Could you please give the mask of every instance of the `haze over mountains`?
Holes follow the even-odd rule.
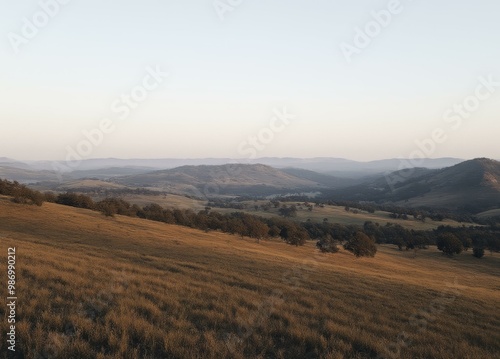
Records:
[[[466,161],[451,158],[431,159],[424,160],[422,167],[401,170],[397,168],[408,163],[397,159],[368,162],[359,162],[341,159],[327,158],[304,159],[288,158],[269,158],[254,160],[265,163],[251,164],[241,164],[228,159],[215,159],[177,160],[173,159],[139,160],[101,159],[84,161],[75,171],[63,174],[61,181],[57,180],[54,172],[47,169],[48,162],[21,162],[0,157],[0,178],[29,183],[37,183],[37,188],[59,191],[83,188],[145,189],[204,198],[220,196],[263,196],[311,193],[324,199],[396,204],[403,207],[434,208],[477,213],[500,208],[500,162],[484,158]],[[186,162],[191,164],[172,168],[164,168]],[[322,168],[315,172],[309,168]],[[335,176],[330,173],[341,174]]]
[[[184,166],[173,169],[115,178],[114,182],[134,187],[145,187],[186,194],[202,193],[206,196],[210,194],[250,195],[269,194],[305,189],[323,187],[316,182],[295,176],[266,165],[258,164],[252,165],[234,164],[211,166]],[[197,192],[190,191],[197,188]]]
[[[84,178],[90,176],[103,177],[103,172],[109,176],[144,173],[156,170],[164,170],[184,166],[211,165],[223,165],[231,163],[250,164],[262,164],[277,168],[296,168],[347,178],[359,178],[380,173],[399,170],[402,165],[406,167],[407,163],[400,159],[388,159],[366,162],[362,162],[338,158],[321,157],[315,158],[286,158],[268,157],[250,160],[246,159],[241,160],[228,158],[182,159],[117,159],[113,158],[103,159],[89,159],[81,161],[74,166],[73,171],[62,172],[71,178]],[[57,163],[53,161],[19,161],[0,156],[0,175],[8,175],[12,168],[23,169],[29,171],[46,171],[54,172],[54,168],[62,168],[61,164],[68,169],[73,168],[63,162]],[[424,159],[418,166],[433,169],[448,167],[464,161],[457,158],[440,158],[436,159]],[[16,175],[23,182],[22,173],[18,171]],[[30,181],[31,177],[28,171],[25,181]]]
[[[492,209],[500,208],[500,162],[493,160],[482,158],[463,162],[457,165],[438,170],[418,168],[412,171],[398,171],[372,181],[355,186],[337,190],[327,191],[329,197],[350,200],[372,201],[377,202],[386,201],[409,207],[438,208],[475,213]]]

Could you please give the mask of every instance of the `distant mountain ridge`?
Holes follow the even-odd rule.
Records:
[[[411,172],[411,176],[405,178],[405,174],[396,172],[371,182],[338,190],[328,191],[327,196],[338,199],[364,201],[388,202],[403,206],[429,208],[446,208],[452,210],[474,213],[500,208],[500,162],[484,158],[481,158],[463,162],[453,166],[438,170],[416,169]],[[391,177],[403,179],[397,183],[389,183]]]
[[[123,159],[111,158],[82,160],[73,170],[77,171],[100,170],[106,168],[149,168],[153,170],[159,170],[170,169],[188,165],[194,166],[203,165],[246,164],[262,164],[277,168],[297,168],[341,177],[354,178],[359,178],[379,173],[398,170],[405,159],[387,159],[363,162],[331,157],[301,158],[283,157],[264,157],[255,159],[208,158],[196,159],[175,159],[171,158],[157,159]],[[44,170],[53,171],[54,161],[17,161],[5,158],[5,165],[34,170]],[[434,169],[452,166],[463,161],[462,159],[452,158],[439,158],[435,159],[425,159],[417,166]],[[0,157],[0,164],[3,162]]]
[[[222,194],[243,195],[261,192],[265,194],[270,193],[323,188],[319,183],[292,175],[272,167],[260,164],[227,164],[212,166],[203,165],[199,166],[183,166],[172,169],[114,178],[114,182],[122,185],[142,187],[186,194],[197,192],[206,193],[212,191],[217,191]]]
[[[500,162],[484,158],[480,158],[474,160],[463,162],[457,165],[447,168],[422,176],[416,183],[428,187],[429,192],[423,196],[415,198],[408,199],[408,204],[414,206],[428,206],[432,204],[454,209],[465,210],[476,213],[496,208],[500,208]]]
[[[21,183],[32,183],[42,181],[53,181],[57,179],[57,177],[54,172],[43,170],[44,171],[33,170],[28,166],[25,167],[20,165],[16,166],[10,166],[0,163],[0,178],[7,179],[13,181],[17,181]]]
[[[381,169],[401,164],[400,160],[387,160],[365,163],[362,169],[358,168],[357,173],[372,173],[365,177],[349,178],[338,177],[301,168],[278,168],[263,164],[242,164],[238,163],[211,165],[187,165],[169,169],[156,170],[152,167],[123,166],[89,170],[79,169],[63,175],[62,182],[57,181],[54,171],[38,171],[25,168],[26,164],[10,159],[2,158],[5,164],[0,164],[0,177],[26,183],[40,182],[39,188],[58,190],[92,184],[94,186],[100,182],[88,182],[88,180],[101,180],[131,188],[146,188],[179,194],[199,196],[261,196],[310,192],[321,193],[321,199],[358,201],[394,204],[403,207],[433,208],[476,213],[500,209],[500,162],[495,160],[480,158],[441,168],[445,163],[459,161],[455,159],[431,159],[421,162],[431,167],[406,169],[393,172],[377,172]],[[319,161],[335,163],[339,166],[352,170],[356,168],[356,162],[342,159],[298,159],[302,165],[318,165]],[[282,164],[297,163],[296,159],[273,159],[267,158],[268,162],[277,161]],[[138,159],[134,164],[145,163]]]
[[[356,183],[362,183],[363,179],[355,180],[342,177],[337,177],[326,174],[320,173],[313,171],[297,168],[285,168],[280,170],[284,172],[302,179],[306,179],[312,181],[329,188],[340,188],[344,187],[351,186]]]

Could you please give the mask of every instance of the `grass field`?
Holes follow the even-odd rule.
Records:
[[[164,208],[175,209],[191,209],[196,212],[203,210],[206,206],[207,201],[198,200],[175,194],[157,195],[126,194],[124,195],[118,196],[123,199],[132,204],[136,204],[142,207],[152,203],[156,203]],[[106,197],[97,197],[93,200],[101,200]]]
[[[482,219],[484,219],[492,217],[500,216],[500,209],[494,209],[492,210],[486,211],[478,214],[477,216]]]
[[[345,225],[354,224],[361,226],[367,221],[371,221],[383,225],[390,223],[398,224],[408,229],[423,230],[431,230],[436,228],[441,225],[460,226],[467,224],[448,219],[441,221],[433,221],[428,218],[424,222],[414,219],[411,215],[407,220],[390,218],[390,212],[378,211],[371,213],[359,210],[359,213],[353,213],[354,207],[350,212],[345,211],[345,207],[326,205],[323,207],[314,207],[313,211],[309,211],[298,202],[283,203],[289,206],[294,203],[298,209],[297,216],[291,219],[301,222],[304,222],[310,219],[315,222],[322,222],[326,217],[330,223],[337,223]],[[265,217],[272,217],[279,216],[278,209],[272,208],[268,211],[264,211],[260,208],[257,210],[251,208],[255,205],[262,205],[269,201],[249,201],[245,202],[249,209],[244,212]],[[215,208],[214,210],[224,213],[230,213],[237,210],[231,209],[225,209]]]
[[[369,213],[360,210],[359,213],[346,212],[344,207],[325,205],[323,208],[319,207],[314,207],[312,212],[308,211],[305,207],[300,208],[301,203],[284,203],[288,205],[294,204],[298,205],[297,217],[290,219],[301,222],[304,222],[310,219],[315,222],[322,222],[326,217],[330,223],[339,223],[344,225],[351,224],[355,224],[361,226],[367,221],[371,221],[383,225],[390,223],[398,224],[408,229],[423,230],[431,230],[436,228],[441,225],[447,225],[456,227],[470,224],[462,223],[448,219],[441,221],[433,221],[427,218],[425,222],[416,220],[410,215],[408,220],[390,218],[390,212],[380,211],[373,213]],[[202,210],[206,207],[207,202],[188,198],[184,196],[171,194],[163,195],[133,195],[127,194],[120,197],[129,202],[142,206],[152,203],[156,203],[165,208],[170,208],[191,209],[196,212]],[[240,210],[229,208],[213,208],[214,211],[225,213],[230,213],[238,211],[269,218],[279,216],[278,209],[272,208],[268,211],[263,211],[261,207],[257,210],[253,209],[255,205],[262,205],[270,202],[265,200],[258,200],[256,201],[247,201],[241,202],[249,208],[245,210]],[[104,198],[95,198],[95,200],[100,200]]]
[[[302,247],[289,246],[279,241],[255,241],[216,232],[207,233],[182,227],[126,217],[107,218],[95,212],[46,203],[41,207],[17,205],[0,196],[0,257],[2,264],[0,296],[5,297],[5,262],[8,247],[17,247],[17,350],[27,358],[392,358],[500,358],[500,256],[488,254],[480,261],[467,252],[453,258],[444,257],[434,249],[416,252],[401,252],[390,246],[381,246],[375,258],[355,258],[345,251],[335,254],[318,254],[312,242]],[[0,306],[0,354],[6,358],[6,306]]]

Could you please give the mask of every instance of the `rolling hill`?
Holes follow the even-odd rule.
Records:
[[[297,168],[285,168],[280,170],[293,176],[315,182],[326,187],[331,188],[339,188],[351,186],[354,184],[352,183],[362,182],[362,180],[357,180],[346,178],[333,176],[313,171]]]
[[[222,165],[230,163],[253,164],[262,164],[277,168],[296,168],[347,178],[360,178],[390,171],[396,171],[401,164],[402,159],[387,159],[363,162],[339,158],[325,157],[310,158],[274,157],[239,160],[227,158],[176,159],[172,158],[154,159],[125,159],[109,158],[83,159],[75,170],[82,171],[102,170],[108,168],[151,168],[151,171],[169,169],[185,166],[212,165]],[[53,170],[54,161],[27,161],[23,162],[8,158],[0,157],[0,164],[18,168],[37,170]],[[421,166],[432,169],[438,169],[454,165],[464,160],[455,158],[439,158],[435,159],[424,159]]]
[[[233,164],[218,166],[184,166],[169,170],[157,171],[144,174],[114,178],[115,182],[123,185],[139,187],[146,187],[176,193],[194,194],[199,193],[214,195],[224,194],[229,195],[257,195],[281,193],[292,191],[317,189],[325,187],[314,181],[298,177],[268,166],[259,164],[253,165]]]
[[[420,206],[449,208],[455,210],[465,210],[472,213],[476,213],[497,208],[500,208],[500,162],[484,158],[464,162],[454,166],[432,173],[423,176],[418,179],[400,187],[395,191],[406,192],[410,187],[419,186],[424,188],[427,192],[419,196],[413,196],[404,200],[406,204],[412,206]]]
[[[57,175],[53,172],[47,170],[39,171],[31,169],[27,166],[20,165],[16,167],[4,165],[0,165],[0,178],[3,178],[14,181],[17,181],[21,183],[32,183],[40,181],[57,181]],[[63,177],[66,178],[65,174]]]
[[[48,203],[40,207],[14,204],[6,197],[0,196],[0,252],[7,253],[7,247],[16,247],[18,308],[17,339],[18,357],[63,359],[70,358],[134,359],[145,358],[317,358],[334,359],[393,358],[396,351],[401,359],[422,358],[458,359],[495,358],[500,350],[498,301],[499,273],[499,258],[496,254],[477,260],[468,252],[451,259],[444,257],[434,249],[420,251],[416,257],[391,246],[380,246],[376,258],[357,258],[343,250],[336,254],[320,254],[312,242],[298,248],[273,240],[259,242],[223,233],[202,231],[129,217],[108,218],[96,212]],[[7,358],[6,340],[0,341],[0,358]],[[0,333],[8,333],[7,320],[1,320]],[[0,306],[0,317],[5,318],[7,306]]]
[[[480,158],[456,164],[457,165],[439,170],[419,169],[409,172],[412,175],[407,175],[404,171],[396,172],[372,182],[327,193],[330,197],[336,198],[367,201],[388,202],[403,206],[444,209],[477,213],[500,208],[500,162],[484,158]]]

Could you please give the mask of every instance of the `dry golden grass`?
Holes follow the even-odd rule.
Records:
[[[355,259],[350,253],[318,254],[312,242],[303,247],[292,247],[278,241],[255,241],[215,232],[206,233],[186,228],[126,217],[106,218],[99,213],[46,203],[41,207],[16,205],[0,197],[0,254],[3,262],[9,246],[17,247],[18,347],[27,358],[368,358],[372,357],[431,358],[498,358],[500,350],[500,315],[499,310],[500,256],[487,254],[481,261],[466,253],[451,259],[443,257],[436,251],[400,252],[389,246],[381,246],[375,258]],[[6,333],[5,306],[0,306],[0,333]],[[3,338],[0,343],[0,351],[5,358],[6,344]]]
[[[407,220],[390,218],[390,212],[378,211],[371,213],[359,210],[359,213],[347,212],[343,206],[337,206],[325,205],[323,208],[319,207],[314,207],[312,212],[308,211],[306,207],[302,206],[300,202],[286,202],[282,204],[290,205],[294,204],[298,207],[297,216],[291,219],[301,222],[304,222],[310,219],[315,222],[322,222],[326,217],[330,223],[337,223],[345,225],[352,224],[362,226],[366,221],[370,221],[384,225],[388,223],[398,224],[407,229],[422,230],[431,230],[436,228],[441,225],[447,225],[455,227],[469,224],[461,223],[450,219],[446,219],[442,221],[433,221],[429,218],[424,222],[414,219],[411,215]],[[248,201],[242,202],[250,208],[244,212],[267,217],[274,217],[279,216],[279,209],[273,208],[268,211],[263,211],[262,209],[254,210],[252,206],[268,203],[269,201]],[[214,210],[224,213],[230,213],[236,211],[235,209],[225,209],[215,208]]]
[[[446,219],[442,221],[433,221],[427,218],[425,222],[417,221],[410,215],[408,220],[390,218],[390,212],[380,211],[373,213],[369,213],[362,211],[358,213],[348,212],[341,206],[335,206],[325,205],[323,208],[315,206],[312,212],[308,211],[305,207],[300,208],[301,203],[297,202],[283,203],[289,205],[293,204],[298,205],[297,217],[291,219],[301,222],[307,221],[309,219],[315,222],[321,222],[326,218],[332,223],[363,225],[366,221],[370,221],[384,225],[388,223],[398,224],[408,229],[421,230],[431,230],[436,228],[441,225],[457,226],[468,225],[467,223],[460,223],[450,219]],[[136,204],[142,207],[151,203],[156,203],[165,208],[170,208],[191,209],[197,212],[204,209],[207,205],[207,201],[198,200],[179,195],[172,194],[162,195],[145,195],[125,194],[120,197],[132,204]],[[260,208],[256,211],[253,206],[267,204],[269,200],[258,200],[256,201],[242,201],[248,208],[242,212],[267,218],[279,217],[278,209],[273,208],[268,211],[264,211]],[[215,208],[212,210],[226,214],[241,211],[233,208]],[[102,196],[100,197],[95,197],[94,200],[101,200],[106,197]]]
[[[90,188],[101,189],[118,189],[127,188],[125,186],[111,182],[101,180],[85,179],[77,180],[67,182],[63,185],[59,187],[59,190],[70,190],[83,188],[92,189]]]
[[[191,209],[197,212],[204,209],[206,205],[207,201],[198,200],[189,198],[184,196],[172,194],[168,193],[170,194],[164,195],[150,195],[132,194],[128,194],[120,195],[119,197],[132,204],[136,204],[142,207],[148,205],[152,203],[156,203],[161,206],[165,208],[174,209]],[[93,200],[101,200],[107,197],[104,196],[96,196]]]

